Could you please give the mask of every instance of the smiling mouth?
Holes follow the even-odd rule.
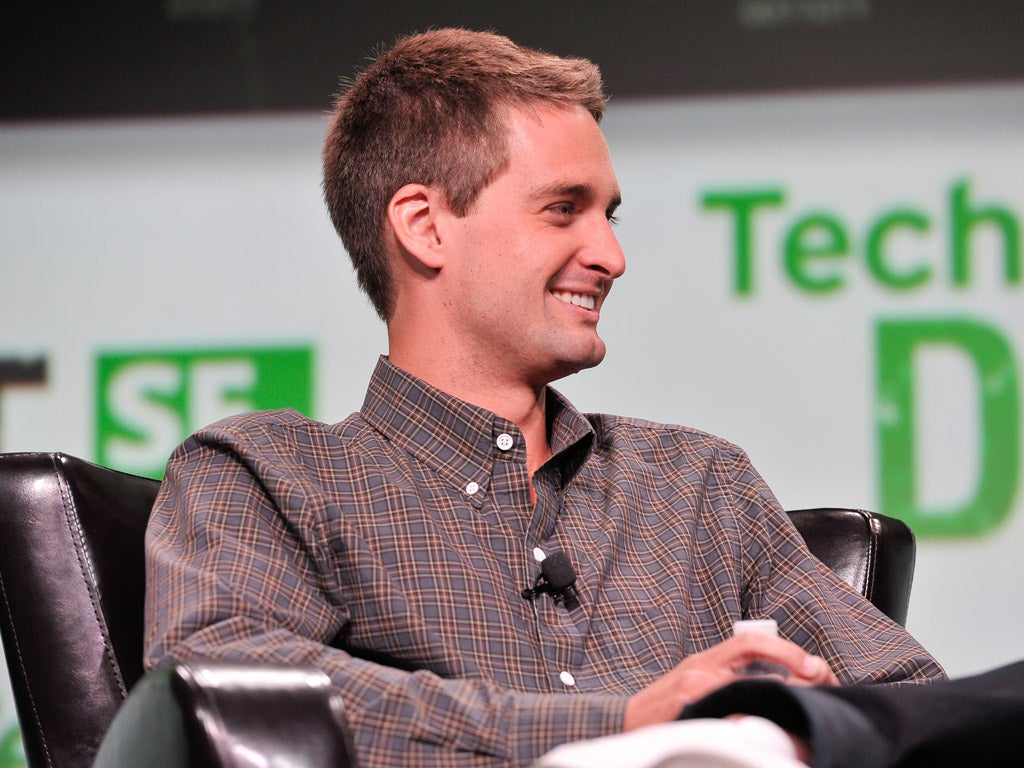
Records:
[[[580,307],[585,309],[592,310],[596,308],[596,297],[590,295],[586,295],[561,291],[552,291],[552,294],[559,300],[565,303]]]

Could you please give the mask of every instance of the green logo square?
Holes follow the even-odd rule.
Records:
[[[154,478],[162,477],[166,460],[175,447],[196,429],[235,413],[291,407],[308,415],[312,414],[314,350],[308,346],[248,347],[186,351],[143,351],[99,353],[96,364],[96,454],[99,464]]]

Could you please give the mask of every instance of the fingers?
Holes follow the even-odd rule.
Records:
[[[804,673],[791,682],[794,684],[817,685],[839,685],[838,679],[827,663],[823,658],[808,653],[804,662]]]
[[[762,634],[748,633],[724,641],[706,652],[715,662],[727,665],[736,674],[753,664],[766,664],[779,669],[779,676],[785,677],[788,682],[800,685],[826,685],[838,682],[825,660],[784,639]]]
[[[675,719],[686,705],[728,684],[744,677],[741,670],[753,664],[771,665],[778,670],[777,677],[784,679],[786,683],[803,686],[824,685],[837,685],[838,681],[825,660],[784,639],[767,635],[749,633],[730,638],[709,649],[689,656],[669,672],[632,697],[627,705],[624,729],[629,730],[641,726]]]

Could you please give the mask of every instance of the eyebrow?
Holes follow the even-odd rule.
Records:
[[[534,189],[530,196],[535,199],[550,197],[566,196],[591,201],[597,198],[597,193],[593,186],[588,184],[555,183]],[[616,189],[609,203],[607,211],[611,212],[617,209],[622,203],[621,193]]]

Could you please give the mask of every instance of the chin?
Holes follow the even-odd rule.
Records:
[[[605,348],[603,343],[586,354],[577,355],[563,359],[557,367],[555,376],[550,381],[560,379],[587,369],[595,367],[601,363],[605,356]]]

